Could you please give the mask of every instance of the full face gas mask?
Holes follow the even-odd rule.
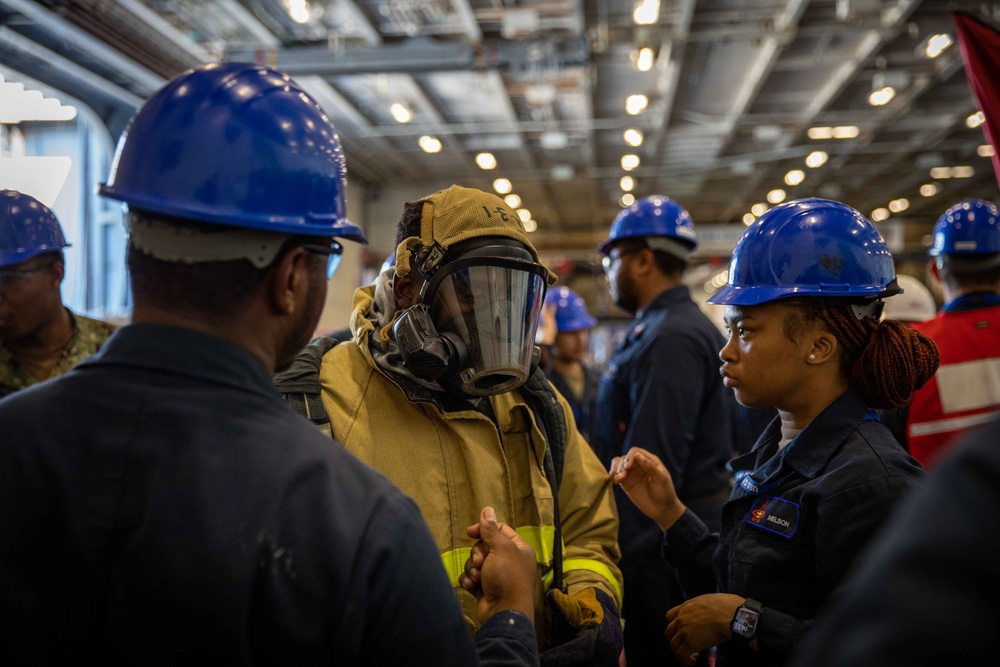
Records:
[[[421,379],[437,381],[443,386],[467,396],[478,397],[500,394],[518,388],[529,377],[535,331],[546,288],[548,273],[519,242],[503,238],[485,238],[464,242],[452,248],[448,255],[438,246],[419,252],[412,263],[426,280],[421,288],[421,302],[405,310],[395,321],[393,332],[407,369]]]

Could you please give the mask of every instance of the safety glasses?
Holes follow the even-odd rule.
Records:
[[[0,288],[8,288],[16,286],[23,279],[27,277],[50,269],[54,262],[45,265],[30,269],[0,269]]]
[[[340,264],[343,251],[343,246],[339,243],[335,241],[331,241],[329,246],[310,244],[303,244],[301,247],[305,250],[317,254],[327,255],[327,279],[331,280]]]

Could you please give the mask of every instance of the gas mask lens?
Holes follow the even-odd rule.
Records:
[[[462,392],[470,396],[485,396],[499,394],[516,388],[526,381],[529,374],[536,327],[545,292],[547,272],[542,266],[529,262],[506,258],[478,258],[457,261],[443,267],[428,285],[423,301],[429,304],[431,317],[438,332],[456,335],[465,344],[467,356],[462,368],[454,379],[460,384]]]

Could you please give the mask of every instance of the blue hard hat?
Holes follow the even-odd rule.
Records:
[[[229,62],[204,65],[177,76],[160,89],[136,112],[119,141],[108,181],[99,188],[102,195],[122,201],[135,209],[204,222],[292,234],[341,237],[366,243],[364,233],[347,219],[344,197],[346,166],[338,135],[319,105],[290,76],[261,65]]]
[[[586,305],[582,297],[567,287],[552,288],[546,293],[545,300],[546,305],[556,304],[556,324],[558,332],[573,332],[593,327],[597,321],[588,313]]]
[[[826,199],[810,198],[788,202],[772,208],[747,228],[735,248],[730,262],[728,284],[716,292],[707,302],[714,304],[752,305],[795,296],[852,297],[861,300],[877,297],[890,290],[895,290],[895,271],[893,258],[884,240],[869,220],[850,206]]]
[[[945,211],[936,222],[933,234],[933,244],[928,253],[929,255],[994,254],[1000,253],[1000,214],[996,205],[983,199],[966,199]]]
[[[665,196],[654,195],[638,200],[620,212],[613,221],[608,239],[599,245],[600,252],[607,255],[615,242],[627,238],[668,237],[680,240],[689,251],[697,246],[697,239],[692,219],[689,213],[675,201]]]
[[[70,245],[66,242],[59,222],[49,208],[31,196],[12,190],[1,190],[0,195],[0,266],[8,266],[21,263],[43,253],[59,251]]]

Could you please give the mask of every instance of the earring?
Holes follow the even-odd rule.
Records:
[[[816,359],[816,355],[814,354],[810,354],[808,358],[810,359],[808,360],[814,360]]]

